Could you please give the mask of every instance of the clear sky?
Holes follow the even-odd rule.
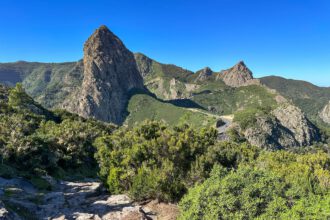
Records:
[[[20,60],[50,62],[74,61],[82,58],[82,47],[84,42],[97,27],[103,24],[107,25],[114,33],[120,37],[128,48],[134,52],[141,52],[158,61],[165,63],[172,63],[194,71],[208,66],[217,71],[230,67],[240,60],[244,60],[257,77],[268,75],[277,75],[289,78],[307,80],[322,86],[330,86],[330,0],[130,0],[6,0],[0,0],[0,62],[8,62]]]

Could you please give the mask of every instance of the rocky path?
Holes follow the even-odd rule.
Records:
[[[99,181],[88,179],[78,182],[61,181],[54,183],[53,190],[48,192],[42,192],[38,190],[26,180],[18,178],[7,180],[0,177],[0,219],[40,219],[44,220],[53,219],[61,220],[68,219],[76,219],[83,220],[87,219],[104,220],[118,220],[125,219],[129,220],[152,219],[166,219],[170,220],[175,219],[178,213],[176,205],[160,203],[156,201],[152,201],[142,205],[137,204],[132,202],[128,196],[124,195],[109,195],[104,189]]]

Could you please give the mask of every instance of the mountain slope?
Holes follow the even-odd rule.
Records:
[[[21,81],[26,91],[26,92],[42,105],[48,108],[59,108],[62,102],[75,88],[81,86],[82,80],[83,64],[81,60],[77,62],[59,63],[14,62],[16,63],[0,63],[0,82],[7,85],[12,86]]]
[[[180,123],[187,123],[195,127],[206,126],[215,126],[216,124],[217,117],[206,114],[199,112],[194,112],[189,109],[177,106],[174,104],[167,102],[161,101],[147,94],[143,94],[135,94],[130,98],[127,111],[129,113],[125,123],[130,126],[141,123],[143,121],[148,119],[151,120],[164,121],[170,125],[176,125]]]
[[[261,82],[270,88],[274,89],[282,95],[290,100],[292,100],[294,104],[301,108],[307,115],[310,119],[316,122],[320,122],[319,114],[325,107],[330,101],[330,88],[318,87],[308,82],[297,80],[286,79],[281,77],[273,76],[265,77],[260,79]]]
[[[192,90],[197,86],[189,82],[189,79],[194,76],[194,73],[177,66],[168,64],[163,64],[156,61],[140,53],[135,53],[135,58],[138,68],[144,80],[144,83],[147,88],[158,97],[165,100],[175,99],[182,98],[186,98],[190,96]]]

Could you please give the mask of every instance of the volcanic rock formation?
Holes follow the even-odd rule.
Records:
[[[126,107],[130,92],[134,89],[144,89],[143,80],[139,72],[133,55],[125,46],[120,39],[116,36],[105,26],[100,26],[85,43],[84,48],[84,55],[83,62],[84,68],[82,85],[71,100],[65,108],[86,118],[90,117],[98,119],[103,121],[121,124],[125,117]]]
[[[258,83],[258,80],[255,80],[252,73],[248,68],[243,61],[241,61],[231,68],[230,69],[221,71],[219,77],[224,81],[226,85],[233,87],[237,87],[249,85]]]

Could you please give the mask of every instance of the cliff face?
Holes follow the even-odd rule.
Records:
[[[300,109],[295,106],[289,104],[285,104],[280,106],[271,112],[270,117],[256,117],[256,122],[254,126],[249,128],[244,131],[244,135],[247,140],[252,144],[257,146],[264,147],[272,149],[280,149],[285,148],[307,146],[311,145],[315,142],[320,140],[320,135],[318,130],[306,117]]]
[[[153,63],[154,61],[148,57],[140,53],[138,53],[134,54],[134,55],[137,65],[138,69],[140,73],[143,78],[147,77],[150,74],[152,74],[152,69]]]
[[[320,113],[319,115],[322,120],[326,123],[330,124],[330,100],[329,103],[325,106],[324,107]]]
[[[224,70],[220,72],[219,77],[221,79],[225,82],[226,85],[233,87],[237,87],[249,85],[253,84],[257,84],[259,81],[253,78],[253,74],[252,73],[247,67],[243,61],[241,61],[231,68],[227,70]]]
[[[139,72],[133,55],[124,45],[117,36],[115,36],[106,26],[102,26],[85,42],[84,49],[84,55],[83,62],[84,68],[82,85],[69,101],[63,105],[65,108],[82,116],[87,118],[92,117],[103,121],[121,124],[125,117],[126,107],[129,96],[129,92],[133,89],[144,89],[143,80]]]

